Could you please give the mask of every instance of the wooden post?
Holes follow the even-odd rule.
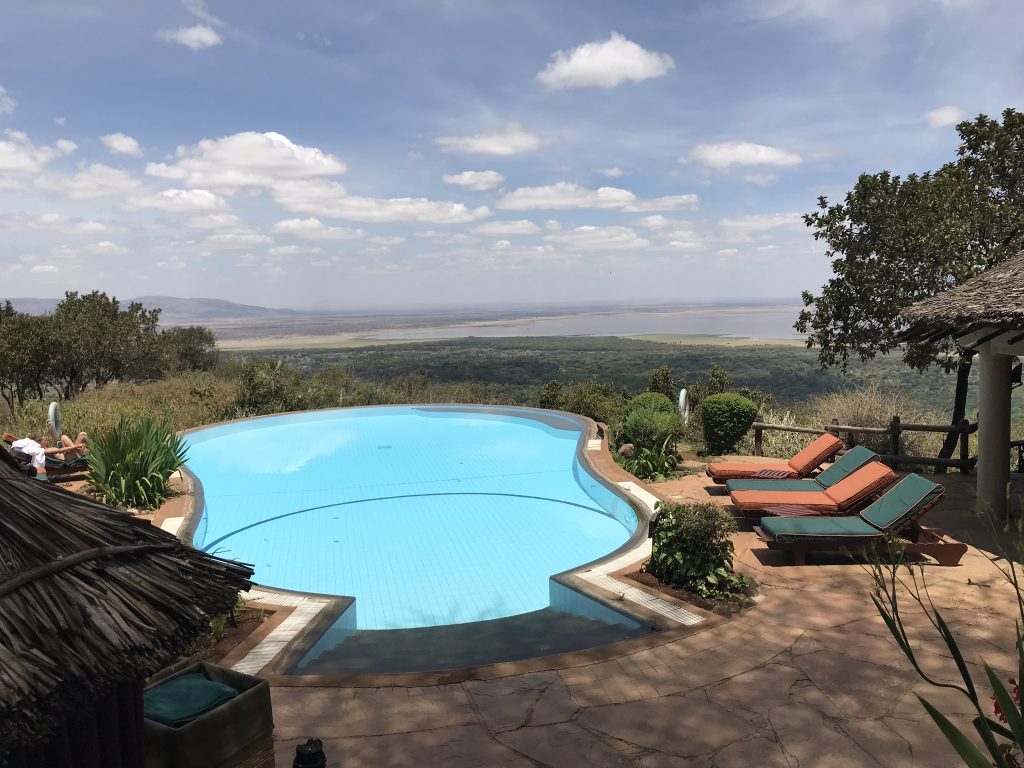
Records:
[[[831,423],[831,427],[828,431],[837,437],[840,437],[839,430],[837,429],[838,425],[838,420],[834,418]]]
[[[759,412],[755,418],[754,437],[754,456],[763,456],[763,429],[761,426],[762,420],[762,416]]]
[[[890,424],[890,454],[897,457],[901,455],[900,446],[900,439],[901,429],[900,418],[898,415],[894,415]],[[894,466],[898,466],[898,458],[892,462]]]
[[[969,440],[969,423],[967,419],[963,419],[960,423],[960,434],[959,438],[960,448],[960,464],[959,469],[962,474],[970,471]]]

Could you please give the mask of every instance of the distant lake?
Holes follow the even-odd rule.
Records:
[[[630,336],[655,334],[712,335],[736,338],[773,339],[801,339],[792,327],[802,307],[798,306],[762,306],[758,307],[704,307],[673,311],[613,311],[494,321],[485,321],[447,326],[407,329],[398,329],[360,334],[365,338],[388,339],[448,339],[472,337],[567,336]]]

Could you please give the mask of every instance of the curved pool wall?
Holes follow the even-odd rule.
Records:
[[[257,582],[277,588],[310,593],[355,596],[354,604],[338,619],[334,634],[341,638],[349,632],[481,622],[548,608],[598,614],[636,629],[632,620],[554,582],[553,577],[607,557],[641,535],[638,514],[626,500],[582,465],[588,422],[568,414],[533,409],[460,406],[388,406],[290,414],[229,423],[188,433],[189,468],[199,481],[194,542],[199,548],[255,564]]]

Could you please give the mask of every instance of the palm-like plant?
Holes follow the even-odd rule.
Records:
[[[169,424],[156,422],[149,417],[129,420],[122,417],[116,427],[102,431],[91,439],[87,458],[90,482],[105,502],[116,506],[144,509],[156,509],[167,499],[167,484],[170,476],[184,464],[186,449],[183,439],[175,434]]]

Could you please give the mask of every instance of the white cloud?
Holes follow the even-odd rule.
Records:
[[[562,181],[551,185],[532,187],[522,187],[506,194],[497,204],[497,208],[511,210],[560,209],[574,209],[595,208],[610,209],[621,208],[636,201],[635,194],[627,190],[611,187],[601,187],[595,190],[586,188],[574,183]]]
[[[483,191],[495,188],[505,181],[506,177],[496,171],[489,170],[487,171],[465,171],[458,174],[442,176],[443,180],[447,183],[465,187],[477,191]]]
[[[170,213],[197,213],[223,210],[227,208],[227,203],[223,198],[208,190],[202,189],[168,189],[157,193],[132,197],[126,201],[124,207],[129,210],[152,209],[160,210]]]
[[[738,253],[738,249],[734,248],[726,248],[717,250],[717,255],[721,257],[726,257],[735,255]]]
[[[66,125],[66,118],[62,116],[54,118],[54,122],[56,126],[63,127]]]
[[[600,168],[594,169],[595,172],[610,178],[622,177],[623,173],[622,169],[618,167],[610,167],[608,168]]]
[[[199,229],[232,229],[244,226],[236,215],[228,213],[212,213],[193,217],[188,222],[188,227]]]
[[[949,105],[939,107],[928,112],[924,115],[931,128],[938,128],[948,126],[953,126],[964,120],[966,114],[964,110],[956,106]]]
[[[284,135],[272,132],[262,133],[247,131],[216,139],[204,139],[191,147],[179,146],[176,151],[174,164],[151,163],[145,168],[148,176],[181,181],[191,187],[236,189],[246,187],[271,187],[281,181],[316,178],[341,174],[346,171],[346,165],[341,159],[315,148],[295,144]]]
[[[112,154],[119,154],[137,157],[141,157],[143,153],[140,145],[137,140],[122,133],[113,133],[100,137],[103,143]]]
[[[301,219],[295,218],[280,221],[271,228],[276,233],[290,235],[306,239],[321,240],[349,240],[361,238],[367,235],[366,230],[327,226],[316,218]]]
[[[15,110],[17,103],[7,92],[3,86],[0,86],[0,114],[10,114]]]
[[[748,174],[743,176],[743,180],[759,186],[769,186],[775,183],[779,178],[773,174]]]
[[[545,222],[545,229],[552,231],[559,231],[562,227],[561,223],[554,219],[550,219]]]
[[[560,234],[546,236],[545,240],[575,250],[589,251],[602,250],[617,250],[643,248],[650,247],[651,241],[641,237],[631,228],[618,226],[594,226],[588,225],[578,227]]]
[[[481,132],[473,135],[439,137],[434,141],[444,152],[456,152],[508,156],[535,151],[549,142],[518,123],[509,122],[501,129]]]
[[[242,228],[237,231],[231,231],[219,232],[209,236],[203,241],[204,245],[213,248],[227,249],[256,247],[271,244],[274,240],[265,234],[256,230],[247,228]]]
[[[533,222],[525,219],[519,220],[493,221],[476,226],[472,231],[477,234],[488,236],[531,235],[541,231],[539,227]]]
[[[60,213],[47,213],[36,217],[14,214],[0,217],[0,231],[39,231],[57,234],[96,234],[108,230],[107,226],[99,222],[70,217]]]
[[[89,166],[69,176],[51,176],[41,177],[36,180],[36,186],[44,190],[64,194],[74,199],[89,199],[107,196],[120,196],[141,193],[145,187],[141,181],[125,171],[97,163]]]
[[[652,215],[641,218],[638,223],[645,228],[652,230],[659,230],[664,229],[670,225],[671,221],[662,215]]]
[[[415,232],[415,236],[421,238],[429,240],[438,245],[464,245],[477,243],[479,239],[468,234],[432,230]]]
[[[186,10],[198,19],[214,26],[223,26],[224,22],[206,9],[204,0],[182,0],[182,4]]]
[[[195,51],[215,46],[221,43],[222,39],[218,32],[209,26],[199,24],[193,26],[162,30],[158,31],[157,37],[165,42],[183,45]]]
[[[465,223],[485,218],[492,213],[485,205],[471,210],[463,204],[445,201],[434,201],[423,198],[397,198],[389,199],[348,196],[341,185],[324,179],[280,182],[273,187],[273,198],[287,210],[298,213],[365,222],[384,222],[407,221],[442,224]]]
[[[663,210],[674,210],[697,207],[699,196],[692,194],[661,197],[647,200],[639,200],[632,191],[614,187],[586,188],[574,183],[562,181],[552,185],[519,188],[505,195],[497,204],[497,208],[509,210],[534,210],[538,209],[557,210],[580,209],[618,209],[629,212],[641,212]]]
[[[494,242],[491,246],[491,250],[506,250],[511,248],[512,246],[511,242],[507,240],[499,240]]]
[[[703,164],[718,169],[727,169],[733,166],[797,166],[803,161],[799,155],[775,147],[747,142],[724,142],[712,144],[699,144],[692,150],[692,158]]]
[[[8,139],[0,141],[0,172],[38,172],[46,164],[59,157],[69,155],[77,149],[77,145],[72,141],[61,139],[56,142],[54,147],[38,146],[34,145],[26,133],[9,129],[4,132]]]
[[[615,87],[626,81],[636,82],[665,75],[674,68],[674,61],[668,54],[649,51],[616,32],[612,32],[608,41],[586,43],[568,52],[560,50],[555,53],[547,67],[537,75],[537,80],[548,89],[557,90],[580,87]]]
[[[33,273],[54,273],[58,272],[58,267],[54,265],[36,265],[31,267],[29,271]]]
[[[86,249],[92,255],[110,256],[123,255],[128,253],[129,249],[107,240],[93,244]]]
[[[724,237],[730,241],[749,241],[756,234],[769,231],[781,229],[799,230],[804,226],[801,215],[797,213],[767,213],[721,219],[719,223]]]

